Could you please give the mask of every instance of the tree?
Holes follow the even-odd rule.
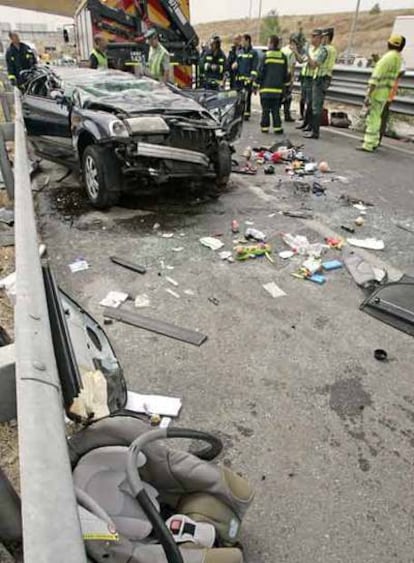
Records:
[[[279,18],[278,14],[276,10],[270,10],[260,23],[260,29],[259,38],[260,44],[266,44],[269,36],[274,35],[278,35],[280,31],[280,25]]]
[[[381,13],[381,8],[379,3],[375,3],[369,12],[370,15],[377,15]]]

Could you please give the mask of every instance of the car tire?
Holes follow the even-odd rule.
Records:
[[[225,190],[228,184],[230,178],[232,167],[232,152],[230,147],[227,142],[220,143],[216,166],[216,170],[217,174],[215,181],[214,189],[210,195],[213,197],[219,197]]]
[[[93,144],[86,147],[83,153],[82,160],[82,170],[83,180],[87,195],[93,206],[99,209],[103,209],[108,208],[114,205],[119,201],[122,182],[121,170],[117,158],[109,148]]]

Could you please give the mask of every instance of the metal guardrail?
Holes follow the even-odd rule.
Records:
[[[16,361],[16,380],[22,509],[24,557],[25,563],[87,563],[76,503],[65,433],[61,389],[57,371],[38,247],[23,116],[19,91],[15,88],[15,157],[14,161],[15,203],[16,296],[15,317]]]
[[[373,69],[368,69],[348,66],[344,65],[337,65],[334,69],[332,83],[326,94],[326,99],[352,105],[362,105],[364,99],[368,88],[368,82]],[[410,96],[397,96],[391,105],[391,112],[414,117],[414,72],[407,72],[402,78],[400,82],[400,89],[410,90]],[[300,87],[299,81],[295,81],[295,89],[298,91]]]

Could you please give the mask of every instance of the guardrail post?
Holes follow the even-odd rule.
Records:
[[[20,96],[19,90],[15,89],[15,156],[14,165],[15,189],[16,304],[15,309],[16,377],[18,420],[24,556],[25,563],[87,563],[77,507],[65,434],[61,391],[54,353],[44,285],[40,263],[26,143]]]

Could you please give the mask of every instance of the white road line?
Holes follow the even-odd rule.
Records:
[[[333,128],[323,128],[323,131],[337,135],[347,137],[358,141],[362,141],[362,137],[355,134]],[[410,156],[414,156],[414,152],[404,148],[395,146],[391,144],[382,142],[382,147],[396,151]]]

